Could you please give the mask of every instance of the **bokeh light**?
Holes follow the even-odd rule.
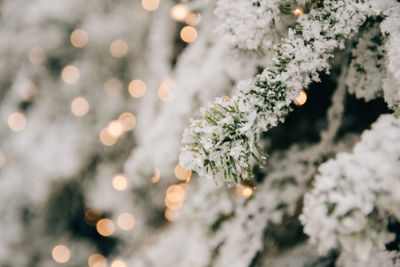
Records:
[[[85,98],[81,97],[77,97],[79,98],[75,98],[71,103],[71,110],[74,115],[78,117],[81,117],[87,114],[89,110],[89,104],[88,102]]]
[[[168,209],[174,210],[179,209],[182,205],[185,193],[183,187],[180,185],[173,185],[169,187],[168,188],[166,192],[165,203]]]
[[[108,124],[107,129],[110,135],[114,136],[115,137],[120,137],[123,132],[123,128],[121,124],[118,120],[113,120]]]
[[[242,187],[237,187],[236,190],[236,194],[245,198],[249,198],[251,197],[253,193],[253,189],[249,186],[246,186]]]
[[[128,186],[128,182],[126,178],[123,174],[116,174],[118,175],[114,175],[112,180],[112,184],[115,190],[116,189],[118,191],[122,191],[126,190]]]
[[[139,98],[143,96],[146,92],[146,87],[145,83],[141,80],[135,80],[131,81],[128,87],[128,90],[131,96],[135,98]]]
[[[186,180],[190,179],[191,175],[192,175],[192,171],[188,170],[184,168],[179,164],[177,164],[174,170],[174,173],[176,177],[180,180]]]
[[[183,21],[186,19],[189,13],[189,12],[188,8],[185,5],[181,4],[177,4],[179,5],[175,5],[171,10],[171,16],[174,20],[182,22]]]
[[[110,52],[113,57],[120,58],[124,57],[127,54],[128,50],[128,46],[126,42],[122,40],[115,40],[111,43],[110,48]]]
[[[11,130],[17,132],[22,131],[25,127],[27,122],[25,117],[22,113],[18,112],[15,112],[10,115],[8,119],[8,125]]]
[[[71,253],[69,248],[63,245],[56,245],[52,250],[52,256],[54,260],[55,261],[59,263],[64,263],[68,262],[71,256]]]
[[[115,144],[117,142],[118,138],[118,137],[115,136],[110,134],[108,128],[103,128],[105,129],[102,129],[99,135],[100,140],[103,145],[107,146],[111,146]]]
[[[224,101],[229,102],[230,102],[230,97],[226,96],[224,96],[222,97]]]
[[[107,267],[107,262],[105,257],[101,254],[95,253],[96,254],[92,254],[88,259],[88,266],[91,267]]]
[[[63,81],[67,84],[72,84],[76,83],[79,79],[80,77],[80,73],[78,68],[72,65],[67,65],[69,66],[64,67],[61,74]]]
[[[159,7],[160,1],[158,0],[142,0],[141,3],[143,8],[147,11],[154,11]]]
[[[174,210],[167,208],[164,213],[165,218],[170,222],[172,222],[176,220],[178,216],[178,211],[176,210]]]
[[[117,221],[118,226],[123,230],[130,230],[134,228],[135,224],[135,219],[133,215],[129,213],[123,213],[118,216]]]
[[[172,91],[170,90],[170,86],[174,81],[171,79],[168,79],[164,80],[158,89],[157,93],[159,98],[163,101],[165,102],[173,99],[174,95]]]
[[[111,263],[111,267],[126,267],[126,264],[121,260],[115,260]]]
[[[89,38],[87,32],[82,29],[77,29],[73,31],[70,36],[70,40],[71,44],[75,47],[80,48],[85,47],[88,42]]]
[[[298,16],[304,13],[303,9],[299,7],[298,7],[292,11],[293,14],[297,16]]]
[[[307,100],[307,93],[303,90],[301,90],[295,100],[296,100],[296,105],[301,106],[305,104]]]
[[[128,112],[124,112],[119,116],[118,120],[124,131],[128,131],[133,130],[136,124],[136,118],[132,113]]]
[[[109,219],[102,219],[98,221],[96,225],[96,229],[99,234],[106,237],[111,236],[114,232],[114,223]]]
[[[192,26],[186,26],[181,29],[180,36],[183,41],[187,43],[190,43],[196,40],[198,34],[196,28],[195,28]]]

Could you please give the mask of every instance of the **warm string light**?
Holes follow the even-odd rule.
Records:
[[[249,186],[243,186],[245,187],[240,187],[236,188],[236,194],[243,197],[248,198],[250,198],[251,197],[253,193],[253,189]]]
[[[226,96],[224,96],[222,97],[224,101],[229,102],[230,102],[230,97]]]
[[[169,187],[168,188],[166,192],[165,203],[166,207],[172,210],[176,210],[180,208],[182,206],[185,194],[184,189],[182,184],[178,184],[180,185],[172,185]]]
[[[116,78],[111,78],[105,82],[104,87],[106,94],[110,96],[115,96],[119,95],[122,91],[123,87],[122,81],[120,79]]]
[[[108,128],[105,128],[100,131],[99,136],[101,143],[106,146],[111,146],[115,144],[117,142],[118,138],[118,137],[115,136],[110,134]]]
[[[116,58],[120,58],[124,57],[127,53],[128,51],[128,47],[127,43],[123,40],[115,40],[111,43],[110,48],[110,52],[112,56]]]
[[[65,263],[69,261],[71,254],[69,248],[63,245],[56,245],[52,250],[52,256],[54,260],[55,261],[59,263]]]
[[[172,100],[174,96],[173,92],[170,90],[170,86],[174,83],[174,80],[169,78],[163,81],[158,89],[157,93],[159,98],[164,102]]]
[[[117,219],[117,223],[120,229],[127,231],[133,229],[135,225],[135,219],[133,215],[129,213],[123,213],[119,215]]]
[[[109,134],[111,134],[113,136],[118,138],[123,133],[123,129],[121,124],[118,120],[114,120],[110,122],[107,127]]]
[[[171,13],[170,13],[172,18],[177,21],[182,22],[187,18],[189,14],[189,10],[185,5],[179,4],[177,5],[176,5],[171,9]]]
[[[126,267],[126,265],[122,260],[116,259],[118,260],[114,260],[111,264],[111,267]]]
[[[139,98],[143,96],[146,92],[146,87],[145,83],[141,80],[133,80],[129,83],[128,90],[130,95],[135,98]]]
[[[107,267],[107,262],[105,257],[101,254],[95,253],[96,254],[92,254],[88,259],[88,266],[91,267]]]
[[[36,65],[41,64],[46,60],[46,52],[43,48],[39,46],[35,46],[30,49],[28,55],[29,60],[31,63]]]
[[[105,219],[107,218],[99,220],[96,224],[96,229],[99,234],[105,237],[107,237],[111,236],[114,232],[114,223],[109,219]]]
[[[153,183],[157,183],[160,179],[160,171],[156,166],[154,169],[154,175],[151,179],[152,184]]]
[[[160,3],[159,0],[142,0],[141,3],[143,8],[147,11],[156,11],[154,10],[158,9]]]
[[[85,47],[89,40],[87,32],[82,29],[77,29],[73,31],[70,36],[70,41],[73,46],[77,48],[80,48]]]
[[[79,98],[75,98],[71,103],[71,107],[70,107],[73,114],[78,117],[81,117],[87,114],[89,110],[89,105],[88,101],[85,98],[81,97],[77,97]]]
[[[64,67],[61,73],[62,78],[65,83],[68,84],[72,84],[77,83],[80,77],[80,73],[78,68],[72,65],[68,65]]]
[[[292,10],[292,13],[297,16],[298,16],[304,13],[304,10],[302,8],[298,7],[296,9]]]
[[[167,208],[164,213],[165,218],[170,222],[174,222],[177,218],[179,213],[178,212],[177,210],[174,210]]]
[[[102,144],[106,146],[111,146],[115,144],[118,140],[118,138],[122,136],[124,132],[132,130],[135,127],[136,123],[136,118],[132,113],[128,112],[123,112],[125,113],[120,114],[119,118],[116,120],[111,121],[106,128],[102,129],[100,133],[99,132],[99,137]]]
[[[190,43],[196,40],[198,34],[196,28],[195,28],[192,26],[186,26],[182,28],[180,32],[180,36],[183,41],[187,43]]]
[[[301,106],[305,104],[307,100],[307,94],[304,90],[300,90],[299,94],[296,98],[295,101],[297,106]]]
[[[11,130],[17,132],[21,131],[25,128],[27,121],[25,117],[22,113],[18,112],[15,112],[10,115],[8,119],[8,125]]]
[[[112,180],[112,184],[115,190],[119,191],[123,191],[127,189],[128,185],[128,182],[126,178],[123,174],[118,174],[114,175]]]
[[[133,130],[136,124],[136,118],[132,113],[128,112],[124,112],[119,116],[118,120],[124,131],[128,131]]]
[[[192,173],[193,172],[184,168],[179,164],[177,164],[174,170],[174,173],[177,179],[185,181],[189,181],[191,177]]]

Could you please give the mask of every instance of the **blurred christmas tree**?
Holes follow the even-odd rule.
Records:
[[[0,266],[97,266],[399,266],[400,222],[400,109],[400,3],[395,0],[258,0],[144,0],[88,1],[66,0],[2,0],[0,4],[0,115],[2,119],[0,153],[0,230]]]

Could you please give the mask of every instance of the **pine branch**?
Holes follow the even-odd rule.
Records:
[[[297,24],[293,29],[289,29],[288,38],[274,48],[274,60],[275,65],[268,68],[254,79],[241,84],[239,94],[233,96],[229,102],[219,98],[205,109],[201,110],[200,118],[191,121],[191,125],[185,130],[183,138],[183,145],[180,157],[181,165],[198,172],[200,176],[218,181],[224,181],[237,183],[252,177],[252,165],[256,162],[261,163],[267,158],[258,145],[261,133],[273,128],[280,122],[284,121],[285,116],[291,111],[291,104],[298,94],[300,90],[306,88],[313,81],[319,81],[318,72],[329,70],[328,59],[332,57],[334,49],[343,47],[345,40],[353,35],[363,23],[367,17],[375,13],[369,1],[324,1],[322,8],[314,9],[307,15],[300,16]]]

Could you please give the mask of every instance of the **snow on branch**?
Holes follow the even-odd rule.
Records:
[[[356,47],[352,49],[351,54],[352,59],[350,64],[346,83],[350,92],[355,94],[356,98],[362,98],[369,101],[379,96],[382,96],[382,81],[386,73],[385,62],[384,40],[378,26],[375,24],[368,30],[362,33],[357,43]]]
[[[278,40],[286,29],[283,32],[284,20],[280,16],[284,14],[281,11],[282,7],[281,0],[276,0],[270,1],[266,0],[256,1],[242,0],[238,1],[222,0],[216,2],[217,6],[215,13],[222,22],[217,29],[221,33],[223,42],[237,49],[244,50],[251,50],[259,52],[265,52],[273,46],[274,42]],[[290,15],[290,8],[288,12]]]
[[[384,98],[388,105],[394,109],[399,108],[400,98],[400,31],[400,5],[386,9],[385,14],[387,17],[381,24],[381,30],[388,38],[385,44],[385,48],[387,52],[386,57],[386,61],[387,75],[383,81]]]
[[[388,251],[386,246],[394,239],[394,234],[389,232],[390,219],[400,218],[399,208],[400,202],[398,193],[400,189],[400,166],[399,162],[400,156],[400,119],[392,115],[382,115],[369,131],[363,133],[361,141],[355,147],[352,153],[339,153],[336,158],[321,165],[319,169],[320,174],[316,179],[313,190],[305,196],[304,207],[301,221],[305,225],[304,232],[311,236],[311,241],[318,244],[319,252],[324,253],[335,248],[341,248],[342,252],[340,260],[342,266],[389,266],[396,255]]]
[[[353,35],[365,21],[368,16],[376,15],[381,11],[377,4],[370,1],[324,1],[322,8],[314,9],[308,14],[300,16],[297,25],[289,31],[288,36],[282,43],[275,46],[273,59],[274,65],[266,68],[262,74],[251,80],[242,82],[239,86],[240,92],[230,99],[218,97],[214,103],[201,110],[200,118],[191,121],[190,127],[185,130],[183,137],[183,145],[180,157],[181,166],[194,170],[201,176],[210,179],[238,183],[243,180],[250,179],[252,175],[252,166],[254,162],[262,163],[266,158],[258,143],[260,134],[275,126],[282,121],[291,109],[290,105],[298,95],[300,90],[306,88],[313,81],[319,81],[318,72],[329,70],[328,59],[332,57],[334,49],[343,48],[345,40]],[[382,1],[380,5],[384,6]]]

